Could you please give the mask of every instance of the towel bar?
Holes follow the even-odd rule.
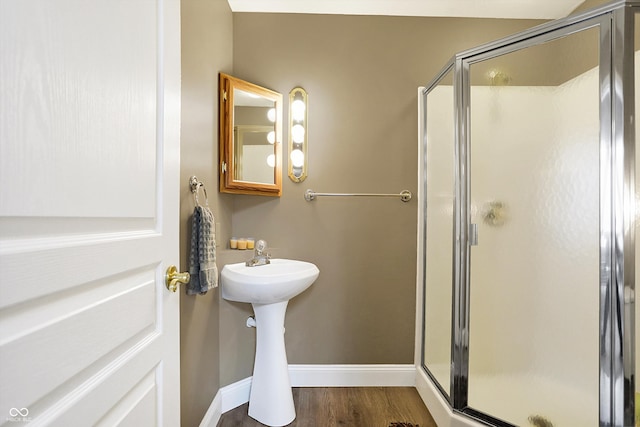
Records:
[[[314,200],[319,196],[332,196],[341,197],[345,196],[350,197],[399,197],[401,201],[406,202],[410,201],[412,197],[412,193],[407,190],[403,190],[399,193],[390,194],[372,193],[319,193],[309,189],[304,193],[304,197],[306,201],[310,201]]]

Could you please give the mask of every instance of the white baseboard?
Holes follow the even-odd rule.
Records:
[[[382,386],[390,387],[397,386],[405,386],[414,387],[416,383],[416,367],[412,365],[384,364],[386,365],[289,365],[289,371],[292,387],[349,387]],[[250,393],[252,377],[249,377],[221,388],[218,392],[199,427],[215,427],[222,414],[248,402]]]
[[[454,413],[437,388],[431,381],[425,372],[421,368],[417,368],[416,373],[416,388],[423,401],[431,414],[438,427],[482,427],[485,425],[468,418]]]
[[[228,411],[248,402],[249,399],[252,377],[249,377],[221,388],[220,391],[222,398],[222,413],[228,412]]]
[[[221,417],[222,413],[222,395],[220,389],[215,396],[210,406],[202,420],[199,427],[216,427]]]
[[[376,386],[415,386],[416,366],[412,365],[383,364],[385,365],[289,365],[289,371],[292,387],[353,387]]]

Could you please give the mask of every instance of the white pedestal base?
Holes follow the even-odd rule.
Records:
[[[270,304],[252,304],[254,311],[256,323],[256,352],[249,404],[248,415],[263,424],[274,427],[284,426],[291,423],[296,417],[286,355],[284,336],[284,320],[288,301]]]

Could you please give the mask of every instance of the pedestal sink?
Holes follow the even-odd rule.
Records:
[[[288,369],[284,339],[284,320],[288,301],[305,290],[315,281],[319,274],[319,270],[314,264],[302,261],[283,259],[272,259],[269,264],[250,267],[243,263],[225,265],[221,273],[222,298],[232,301],[251,303],[254,311],[256,324],[256,352],[249,404],[249,416],[268,426],[283,426],[292,422],[296,417]]]

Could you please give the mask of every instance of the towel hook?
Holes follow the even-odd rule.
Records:
[[[191,191],[194,197],[194,199],[196,206],[200,206],[199,200],[198,197],[198,191],[200,187],[202,187],[205,197],[205,205],[208,206],[208,198],[206,190],[206,188],[202,182],[198,180],[196,176],[194,175],[189,178],[189,183]]]

